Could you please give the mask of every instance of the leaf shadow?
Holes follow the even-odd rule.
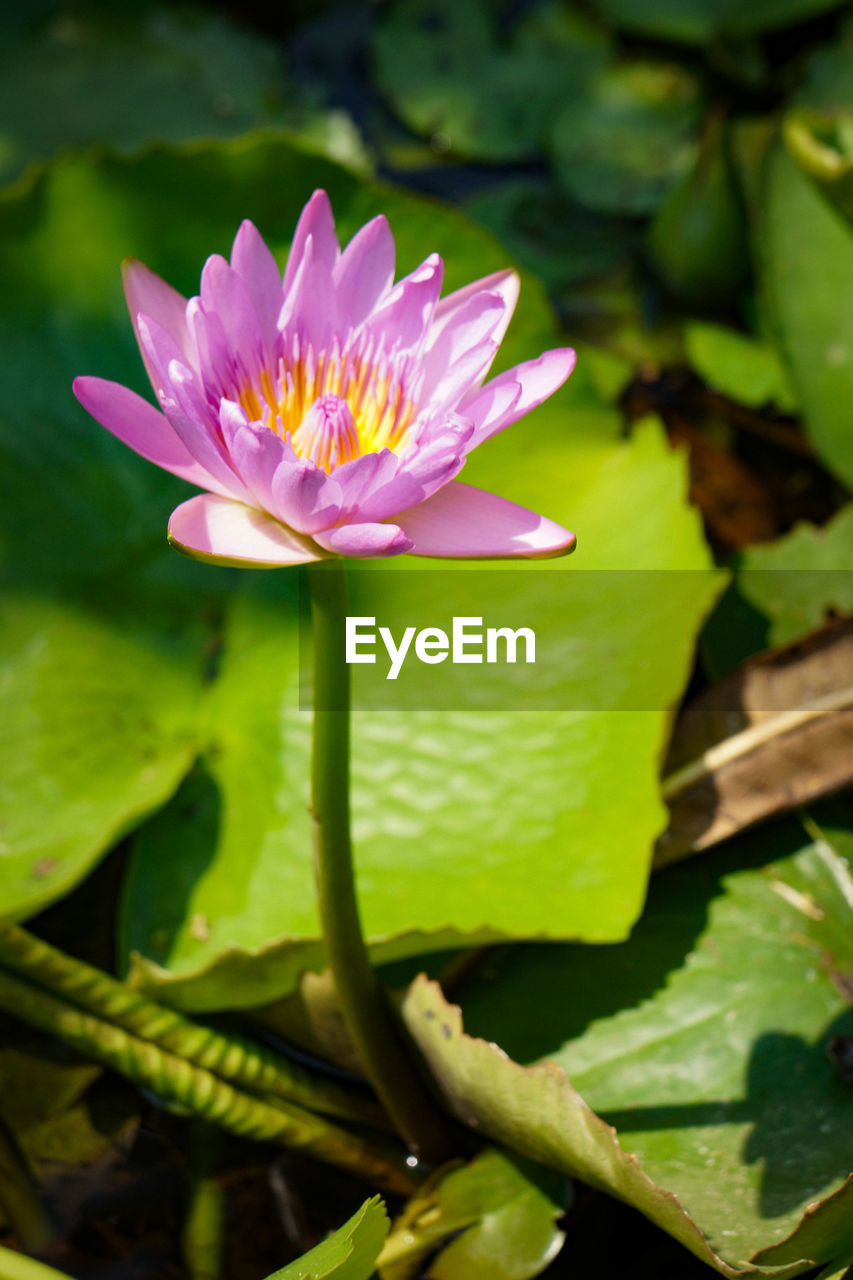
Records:
[[[222,795],[219,785],[203,760],[199,758],[169,803],[140,827],[133,837],[134,853],[130,861],[122,896],[120,935],[126,959],[132,952],[138,952],[161,965],[169,961],[175,939],[190,918],[190,932],[202,933],[208,924],[200,917],[195,921],[192,916],[192,897],[216,853],[222,822]],[[156,860],[159,866],[156,878],[149,875],[149,867]]]
[[[826,1049],[834,1034],[852,1034],[853,1017],[845,1011],[811,1044],[798,1035],[775,1031],[759,1035],[752,1048],[746,1072],[746,1096],[740,1099],[721,1099],[702,1103],[628,1108],[600,1113],[622,1135],[648,1131],[750,1124],[740,1151],[745,1165],[762,1164],[757,1211],[767,1220],[784,1215],[812,1199],[817,1199],[850,1174],[849,1125],[853,1115],[853,1089],[837,1075]]]

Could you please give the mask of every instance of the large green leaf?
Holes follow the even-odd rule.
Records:
[[[0,318],[8,359],[0,536],[8,577],[39,593],[39,609],[52,616],[59,581],[86,625],[104,626],[128,645],[139,634],[153,657],[103,662],[101,705],[162,707],[163,725],[145,712],[153,750],[172,752],[153,792],[147,762],[116,743],[107,713],[98,739],[111,785],[99,799],[96,759],[84,771],[100,836],[73,831],[74,796],[57,796],[50,821],[75,841],[77,877],[116,835],[173,790],[197,747],[201,763],[175,801],[145,830],[135,851],[125,905],[126,941],[163,967],[148,976],[172,984],[171,998],[198,1007],[259,1003],[289,990],[300,967],[321,962],[314,909],[306,806],[308,721],[298,710],[292,575],[241,576],[183,560],[163,549],[165,517],[186,488],[134,457],[76,409],[67,388],[74,372],[95,372],[143,386],[120,294],[117,263],[131,252],[190,292],[206,251],[225,250],[241,216],[251,215],[281,254],[306,194],[320,184],[330,191],[344,239],[376,211],[385,210],[397,234],[401,272],[435,247],[445,254],[449,288],[505,265],[505,254],[486,233],[433,203],[370,185],[277,137],[150,152],[138,159],[69,157],[8,196],[0,208],[4,294]],[[626,711],[360,713],[355,726],[354,800],[362,907],[371,937],[387,957],[470,938],[540,934],[608,939],[624,936],[640,909],[652,840],[666,822],[655,779],[669,712],[688,675],[693,636],[716,588],[709,574],[688,572],[653,582],[648,610],[634,618],[617,579],[601,576],[568,677],[626,690]],[[473,456],[465,475],[580,530],[579,564],[590,569],[706,570],[709,562],[695,515],[684,500],[684,466],[653,421],[623,441],[619,416],[604,407],[581,369],[564,393]],[[525,279],[519,311],[500,358],[506,365],[560,342],[536,283]],[[53,699],[32,726],[34,758],[48,759],[62,724],[62,699]],[[64,667],[60,640],[40,681],[72,700],[86,692],[81,675]],[[549,590],[571,599],[575,569],[557,563],[531,569]],[[38,777],[10,797],[15,822],[37,824],[32,797],[44,783]],[[32,614],[32,644],[40,645],[47,623]],[[227,604],[228,588],[238,580],[246,591]],[[392,594],[399,566],[388,569],[386,590]],[[168,674],[151,666],[162,653]]]
[[[655,780],[670,704],[687,678],[691,633],[717,588],[711,574],[663,571],[701,564],[693,517],[678,494],[679,463],[649,423],[631,444],[608,447],[582,489],[583,453],[578,451],[577,496],[564,492],[565,445],[540,439],[533,459],[506,434],[504,450],[476,459],[476,479],[514,493],[559,515],[573,504],[588,535],[590,569],[650,568],[641,602],[627,574],[544,567],[531,608],[559,613],[570,636],[556,697],[576,691],[573,711],[467,710],[357,711],[354,720],[353,773],[354,830],[363,920],[380,960],[452,944],[537,935],[609,940],[628,931],[642,900],[650,841],[665,822]],[[136,839],[123,915],[127,947],[148,957],[144,978],[174,1002],[193,1009],[264,1003],[286,992],[304,966],[320,962],[307,800],[310,719],[297,709],[296,625],[284,599],[271,592],[247,596],[232,607],[201,772]],[[373,574],[371,613],[399,607],[399,571]],[[613,528],[607,514],[632,502],[644,513],[637,526]]]
[[[374,1198],[365,1202],[349,1221],[308,1253],[269,1276],[266,1280],[369,1280],[388,1231],[388,1218],[381,1200]]]
[[[726,1274],[752,1271],[747,1259],[797,1272],[850,1255],[850,1130],[853,1097],[825,1054],[830,1036],[853,1031],[849,1009],[831,981],[831,972],[853,969],[849,820],[835,819],[839,826],[807,837],[794,825],[770,829],[762,840],[740,841],[724,856],[662,874],[630,942],[590,955],[589,948],[544,946],[508,949],[490,958],[487,980],[471,979],[460,991],[469,1037],[462,1035],[459,1017],[427,984],[415,985],[406,1002],[406,1019],[456,1113],[491,1137],[625,1198]],[[620,1147],[611,1131],[583,1103],[617,1129]]]
[[[25,915],[67,889],[117,837],[172,792],[192,760],[205,718],[200,682],[213,655],[224,594],[239,575],[198,567],[165,548],[165,518],[188,487],[140,460],[87,418],[71,396],[70,381],[79,372],[96,372],[146,389],[121,293],[119,264],[128,252],[147,260],[181,287],[191,292],[207,249],[226,249],[241,216],[252,213],[281,253],[305,197],[318,184],[331,190],[345,237],[382,206],[400,226],[401,270],[413,266],[425,245],[458,243],[460,253],[447,265],[451,283],[492,268],[499,254],[486,236],[450,214],[435,228],[432,204],[363,186],[347,172],[280,139],[149,153],[143,160],[69,158],[6,194],[0,205],[2,279],[0,317],[6,388],[0,423],[0,565],[5,583],[16,590],[4,603],[2,677],[7,703],[0,746],[4,821],[3,910]],[[542,349],[547,315],[531,287],[519,322],[523,345]]]
[[[279,125],[308,132],[338,158],[354,162],[363,159],[356,129],[342,113],[320,109],[286,73],[280,52],[270,40],[211,11],[190,4],[160,5],[148,1],[124,7],[93,0],[83,4],[60,0],[39,14],[28,4],[29,18],[7,31],[0,47],[0,179],[9,180],[33,160],[67,147],[106,143],[130,150],[152,140],[177,141],[198,136],[235,136],[252,127]]]
[[[758,244],[771,321],[777,330],[802,404],[807,428],[824,462],[847,486],[853,485],[853,430],[849,410],[853,389],[853,230],[834,209],[781,143],[768,161],[766,205]]]

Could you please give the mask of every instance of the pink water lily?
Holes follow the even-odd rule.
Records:
[[[492,274],[440,300],[443,263],[434,253],[409,275],[394,284],[394,242],[385,217],[375,217],[340,251],[328,196],[317,190],[299,217],[284,276],[252,222],[240,225],[229,262],[214,254],[202,270],[200,296],[187,300],[137,260],[125,266],[125,289],[132,322],[161,411],[123,385],[95,377],[77,377],[73,388],[81,404],[107,429],[145,458],[207,491],[177,506],[169,521],[169,540],[191,556],[221,563],[261,566],[294,565],[334,555],[369,557],[409,553],[433,557],[539,557],[563,554],[573,547],[575,536],[544,516],[456,480],[469,451],[537,406],[558,388],[574,368],[574,351],[555,349],[483,383],[514,309],[520,283],[512,270]]]

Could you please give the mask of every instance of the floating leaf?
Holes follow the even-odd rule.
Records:
[[[376,1262],[388,1232],[389,1224],[383,1203],[377,1196],[364,1203],[348,1222],[320,1244],[300,1258],[269,1276],[266,1280],[368,1280],[373,1275]]]
[[[177,141],[199,136],[235,136],[252,127],[278,125],[311,132],[316,141],[342,160],[365,163],[356,129],[341,114],[321,110],[285,78],[281,56],[274,43],[216,13],[189,5],[159,6],[145,3],[124,9],[107,4],[80,6],[66,1],[52,4],[50,13],[34,14],[0,45],[0,89],[3,125],[0,131],[0,179],[14,177],[32,159],[48,156],[71,145],[111,144],[128,151],[152,140]]]
[[[404,1002],[405,1019],[455,1115],[489,1137],[627,1200],[725,1275],[794,1275],[844,1255],[851,1243],[850,1123],[853,1119],[853,1095],[835,1074],[824,1048],[833,1033],[853,1031],[850,1011],[829,978],[828,967],[849,971],[853,961],[850,927],[853,889],[848,863],[829,831],[808,841],[794,824],[769,830],[763,840],[742,840],[723,857],[666,871],[655,881],[645,914],[628,943],[595,952],[576,946],[510,947],[489,957],[488,972],[464,982],[460,994],[469,1034],[463,1035],[460,1016],[430,983],[415,983]]]
[[[566,1207],[568,1182],[505,1151],[489,1147],[464,1166],[447,1171],[430,1181],[406,1206],[395,1222],[376,1267],[382,1280],[410,1280],[418,1274],[434,1280],[527,1280],[539,1274],[558,1253],[565,1237],[555,1224]]]
[[[672,63],[636,61],[612,64],[590,79],[585,93],[570,96],[554,121],[551,146],[557,179],[571,197],[589,208],[620,215],[639,215],[653,212],[694,162],[701,97],[698,81],[686,70]]]
[[[197,742],[193,723],[201,684],[194,655],[128,618],[104,619],[61,601],[8,596],[0,602],[0,680],[4,709],[0,743],[3,825],[0,834],[3,916],[17,917],[33,914],[73,885],[107,847],[170,796],[194,758]]]
[[[685,339],[688,358],[692,367],[712,388],[738,402],[754,408],[772,404],[783,412],[794,413],[797,408],[797,400],[788,375],[775,350],[770,344],[732,329],[719,325],[696,321],[686,325]]]
[[[506,46],[499,39],[492,8],[482,0],[398,0],[387,12],[373,35],[373,54],[379,86],[407,124],[417,132],[432,138],[435,148],[491,161],[523,159],[541,149],[553,111],[567,91],[577,92],[587,76],[605,63],[608,52],[607,38],[587,20],[556,4],[539,5],[517,23]]]
[[[853,505],[841,510],[824,528],[803,523],[773,544],[749,548],[744,555],[738,578],[738,589],[742,597],[767,620],[767,643],[778,647],[822,625],[828,617],[853,614]]]

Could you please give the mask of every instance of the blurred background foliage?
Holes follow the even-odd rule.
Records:
[[[580,1196],[552,1274],[591,1278],[742,1274],[743,1259],[762,1249],[771,1268],[809,1257],[840,1278],[853,1255],[850,1231],[804,1209],[837,1193],[849,1164],[850,1091],[825,1049],[849,1033],[851,801],[741,834],[724,855],[659,877],[637,931],[656,842],[667,822],[659,781],[676,709],[748,660],[848,616],[853,597],[853,8],[839,0],[308,0],[118,6],[106,0],[36,0],[0,8],[0,320],[6,391],[0,411],[0,681],[6,709],[0,729],[0,912],[192,1014],[244,1013],[345,1069],[350,1062],[320,977],[299,978],[322,962],[313,905],[305,795],[310,722],[297,706],[296,581],[289,575],[235,574],[185,562],[164,548],[165,518],[186,487],[137,460],[85,417],[69,395],[75,373],[98,373],[146,389],[120,292],[119,261],[134,253],[190,294],[206,255],[226,249],[241,217],[252,216],[282,261],[298,211],[314,186],[328,187],[344,240],[377,211],[389,214],[403,271],[438,248],[453,287],[514,261],[524,272],[521,304],[500,359],[506,365],[568,340],[580,349],[579,368],[563,394],[472,459],[466,477],[547,512],[580,532],[576,563],[529,570],[578,576],[565,681],[663,689],[655,710],[473,717],[424,712],[357,717],[354,789],[363,904],[375,956],[400,983],[425,963],[456,979],[472,1032],[500,1042],[521,1064],[556,1058],[644,1164],[595,1179],[604,1138],[571,1129],[550,1162],[627,1198],[704,1259],[699,1262],[613,1205]],[[61,1172],[70,1266],[85,1274],[105,1256],[149,1249],[152,1275],[177,1275],[182,1123],[43,1037],[3,1023],[0,1112],[36,1168]],[[226,1274],[249,1280],[270,1270],[287,1214],[244,1146],[221,1157],[250,1230],[234,1232]],[[490,1066],[466,1103],[499,1140],[513,1134],[535,1157],[547,1090],[530,1102],[509,1063]],[[356,1207],[350,1186],[312,1196],[310,1171],[298,1170],[306,1189],[289,1236],[295,1253]],[[581,581],[584,570],[681,570],[652,583],[642,611]],[[160,1227],[129,1225],[92,1244],[125,1178]],[[548,946],[506,945],[472,976],[443,950],[536,937]],[[422,1046],[446,1083],[472,1046]],[[761,778],[771,815],[793,805],[790,778]],[[93,1206],[88,1171],[101,1160],[120,1187]],[[537,1274],[556,1239],[548,1200],[546,1245],[523,1273]],[[688,1213],[662,1205],[659,1187],[677,1190]],[[838,659],[840,689],[849,688],[849,650]],[[395,591],[393,565],[374,593]]]

